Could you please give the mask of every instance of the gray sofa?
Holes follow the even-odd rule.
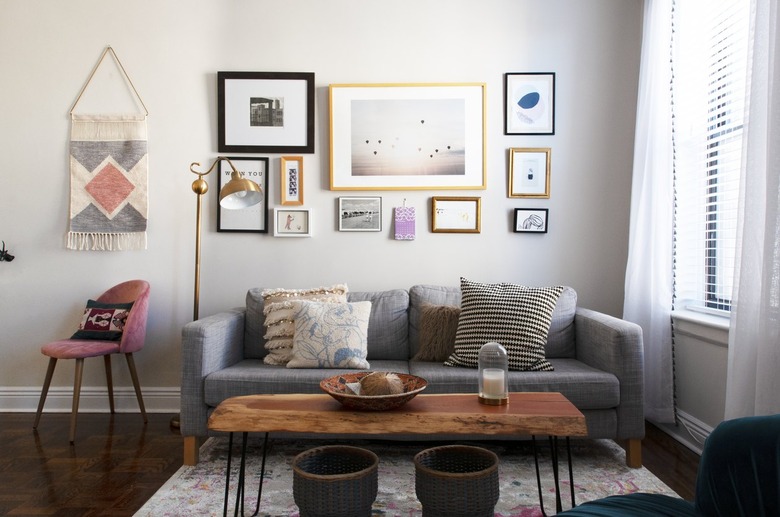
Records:
[[[577,306],[576,292],[567,286],[559,298],[554,312],[545,351],[554,368],[552,372],[510,372],[509,391],[543,391],[560,392],[576,405],[586,417],[589,437],[614,439],[623,443],[627,450],[626,461],[629,466],[641,467],[641,440],[644,436],[642,331],[639,325]],[[346,371],[338,369],[295,369],[265,364],[263,300],[260,288],[248,290],[245,306],[190,322],[184,328],[180,428],[184,441],[184,463],[197,464],[200,441],[208,435],[207,422],[210,412],[221,402],[229,397],[253,394],[320,393],[319,383],[322,379]],[[429,381],[425,393],[477,392],[477,370],[411,360],[419,348],[420,313],[423,304],[460,306],[461,293],[458,287],[416,285],[407,290],[402,289],[372,292],[349,292],[349,302],[369,300],[372,304],[368,330],[368,360],[372,370],[412,373]]]

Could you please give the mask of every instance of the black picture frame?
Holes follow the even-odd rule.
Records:
[[[526,73],[515,72],[504,74],[504,135],[555,135],[555,88],[556,74],[552,72],[534,72]]]
[[[235,166],[242,176],[255,182],[260,186],[263,192],[263,201],[258,205],[243,209],[233,210],[225,209],[219,205],[219,193],[224,185],[231,179],[232,169],[227,161],[223,160],[219,163],[216,194],[217,210],[217,232],[245,232],[268,233],[269,229],[268,218],[268,196],[269,157],[238,157],[232,156],[228,158]]]
[[[241,153],[314,153],[314,103],[315,96],[314,73],[306,72],[218,72],[218,150],[222,153],[236,152]]]
[[[513,231],[516,233],[547,233],[549,224],[548,209],[544,208],[514,208],[514,220]]]

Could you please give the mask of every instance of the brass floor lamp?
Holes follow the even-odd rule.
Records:
[[[238,209],[249,208],[262,202],[263,196],[262,188],[252,180],[242,178],[241,174],[227,157],[219,156],[206,172],[200,172],[194,167],[200,167],[200,163],[194,161],[190,167],[190,171],[199,177],[192,184],[192,190],[197,196],[195,256],[194,291],[193,322],[199,318],[200,266],[201,243],[202,196],[208,192],[208,185],[204,177],[212,172],[220,161],[226,161],[232,169],[231,178],[228,183],[224,185],[219,194],[219,203],[222,208],[229,209]],[[176,428],[180,426],[179,414],[171,419],[170,425]]]

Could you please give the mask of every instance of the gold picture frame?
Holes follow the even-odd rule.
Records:
[[[281,205],[292,206],[299,206],[304,204],[304,187],[303,160],[303,156],[282,156],[280,159],[280,185],[281,195],[280,199]]]
[[[551,148],[509,148],[508,197],[513,198],[550,198]]]
[[[431,232],[436,233],[481,233],[481,197],[475,197],[437,196],[432,198],[431,217]]]

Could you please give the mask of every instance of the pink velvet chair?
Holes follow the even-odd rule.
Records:
[[[50,358],[48,367],[33,427],[37,428],[58,359],[76,359],[71,421],[70,425],[69,442],[74,443],[84,362],[85,358],[102,356],[104,360],[111,413],[115,413],[110,355],[120,353],[125,355],[140,408],[144,423],[147,419],[133,356],[134,352],[140,351],[144,347],[150,287],[149,283],[143,280],[131,280],[114,286],[97,298],[97,303],[112,304],[134,302],[128,313],[120,340],[82,339],[72,338],[55,341],[42,346],[41,352]]]

